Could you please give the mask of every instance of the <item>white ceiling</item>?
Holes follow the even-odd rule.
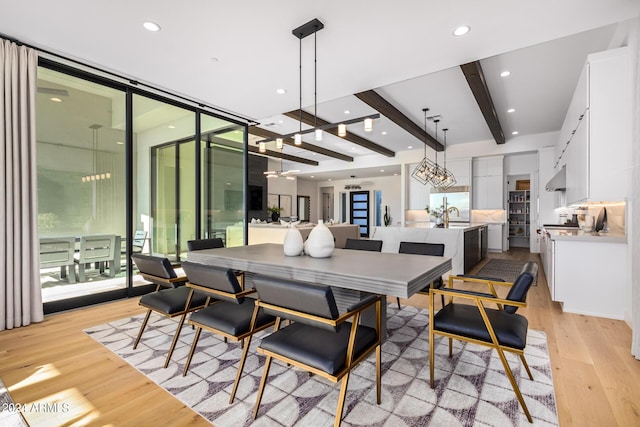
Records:
[[[624,44],[625,29],[610,25],[639,16],[639,0],[580,0],[517,2],[511,0],[405,1],[362,0],[309,2],[296,0],[231,2],[216,0],[192,0],[186,3],[145,0],[127,1],[25,0],[4,3],[0,17],[0,34],[89,63],[252,119],[281,134],[296,131],[298,123],[279,114],[299,108],[298,39],[291,34],[291,30],[316,17],[326,25],[318,34],[318,116],[332,122],[344,119],[347,108],[354,118],[374,111],[351,94],[373,88],[422,128],[424,107],[430,107],[430,114],[442,115],[441,127],[448,127],[447,144],[492,139],[490,134],[458,65],[480,59],[508,144],[513,130],[525,135],[559,130],[586,54]],[[349,130],[397,152],[422,144],[386,118],[377,119],[374,132],[364,134],[351,125]],[[303,40],[303,108],[313,113],[313,36]],[[371,155],[371,151],[328,135],[320,144],[307,137],[306,141],[352,156]],[[330,158],[288,146],[285,152],[320,161]],[[453,29],[462,24],[471,25],[471,32],[463,37],[452,37]],[[161,24],[162,32],[150,33],[141,26],[148,19]],[[497,75],[506,68],[513,74],[503,79]],[[286,88],[287,94],[276,95],[276,88]],[[506,114],[506,108],[516,108],[516,113]]]

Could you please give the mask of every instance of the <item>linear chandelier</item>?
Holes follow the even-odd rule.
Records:
[[[93,174],[84,176],[81,179],[82,182],[92,182],[109,179],[111,178],[111,172],[96,172],[97,159],[98,139],[98,129],[103,126],[98,124],[93,124],[88,127],[92,130],[92,164]]]
[[[339,122],[318,125],[317,106],[317,32],[324,28],[324,24],[316,18],[291,31],[299,40],[299,129],[295,132],[283,135],[281,137],[264,139],[256,142],[260,148],[260,152],[266,152],[266,143],[275,141],[279,149],[283,138],[294,138],[294,144],[298,146],[302,144],[302,135],[314,133],[316,141],[322,141],[324,131],[337,128],[337,133],[339,137],[345,137],[347,134],[347,125],[358,123],[364,123],[364,132],[371,132],[373,129],[373,120],[378,119],[381,115],[377,113]],[[314,126],[308,129],[302,129],[303,120],[302,119],[302,39],[314,34]]]

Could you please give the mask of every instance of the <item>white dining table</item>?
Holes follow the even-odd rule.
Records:
[[[397,297],[408,298],[451,269],[451,259],[444,257],[338,249],[328,258],[315,258],[308,256],[289,257],[285,255],[281,244],[264,243],[253,245],[202,250],[188,252],[188,261],[209,265],[243,271],[246,285],[250,286],[253,275],[265,275],[279,278],[297,280],[322,285],[331,285],[338,307],[341,311],[369,294],[391,295]],[[363,318],[364,324],[375,324],[374,312]],[[386,304],[384,304],[383,323],[386,317]]]

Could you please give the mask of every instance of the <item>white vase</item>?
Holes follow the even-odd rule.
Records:
[[[298,256],[302,254],[303,248],[303,239],[301,234],[299,230],[294,226],[290,227],[285,236],[283,244],[284,254],[287,256]]]
[[[305,253],[314,258],[325,258],[331,256],[335,247],[334,237],[330,230],[324,225],[322,220],[319,220],[317,225],[312,229],[304,246]]]

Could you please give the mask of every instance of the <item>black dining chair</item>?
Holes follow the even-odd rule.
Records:
[[[347,238],[344,249],[359,250],[372,251],[377,252],[381,252],[383,241],[379,240],[355,239],[351,238]]]
[[[276,331],[262,339],[257,349],[266,359],[252,418],[256,418],[273,358],[279,360],[287,366],[291,365],[335,382],[341,381],[341,385],[334,425],[338,426],[341,422],[350,371],[375,350],[376,356],[376,381],[377,403],[381,402],[381,299],[381,295],[371,295],[348,308],[346,313],[340,315],[331,287],[263,276],[256,276],[253,283],[259,295],[255,310],[262,308],[267,312],[276,316]],[[373,306],[376,310],[376,328],[360,325],[361,311]],[[280,328],[282,319],[293,321],[286,326]],[[247,344],[243,355],[245,359],[248,348]],[[252,323],[252,329],[255,324],[255,319]]]
[[[187,241],[187,245],[188,251],[194,251],[199,250],[210,249],[223,248],[224,246],[223,240],[220,238],[211,238],[209,239],[201,239],[191,240]]]
[[[252,329],[252,319],[254,315],[255,299],[248,296],[256,293],[255,289],[242,290],[236,276],[232,270],[228,269],[185,261],[181,264],[189,280],[186,286],[191,289],[191,297],[197,292],[211,297],[205,307],[193,313],[188,322],[197,328],[183,372],[184,377],[187,373],[203,329],[234,341],[241,341],[244,348],[249,348],[251,335],[275,324],[275,317],[267,314],[262,309],[256,312],[255,322]],[[244,363],[244,359],[242,359],[238,369],[237,378],[230,399],[232,404]]]
[[[166,359],[164,367],[167,368],[184,323],[184,314],[200,309],[207,303],[207,296],[199,294],[190,297],[190,289],[184,286],[188,279],[184,276],[178,276],[167,258],[140,254],[133,254],[132,259],[136,265],[141,276],[146,280],[156,285],[156,291],[145,295],[140,298],[139,305],[148,309],[132,349],[136,349],[152,312],[156,312],[162,316],[169,318],[181,316],[168,353]]]
[[[456,339],[490,347],[496,350],[518,400],[529,421],[533,422],[531,416],[503,351],[511,352],[519,356],[530,379],[534,380],[524,355],[528,326],[528,322],[525,317],[516,313],[518,307],[526,307],[526,296],[537,274],[538,266],[533,262],[526,263],[517,279],[513,283],[497,282],[486,283],[491,293],[485,293],[452,288],[455,281],[482,283],[482,279],[454,276],[449,276],[449,287],[440,289],[431,289],[429,304],[430,385],[434,389],[434,334],[449,337],[449,357],[452,357],[452,340]],[[436,294],[449,297],[449,303],[436,313],[434,313],[434,299]],[[506,298],[499,298],[493,285],[511,286]],[[472,302],[472,304],[455,303],[458,297]],[[488,308],[487,305],[496,305],[497,308]]]
[[[399,248],[399,253],[406,254],[411,254],[444,257],[445,245],[441,243],[413,242],[401,242]],[[432,288],[438,289],[443,287],[443,281],[442,277],[439,277],[419,291],[417,293],[425,295],[429,295],[429,289]],[[399,297],[397,298],[398,309],[401,309]],[[442,304],[444,307],[444,297],[442,297]]]

